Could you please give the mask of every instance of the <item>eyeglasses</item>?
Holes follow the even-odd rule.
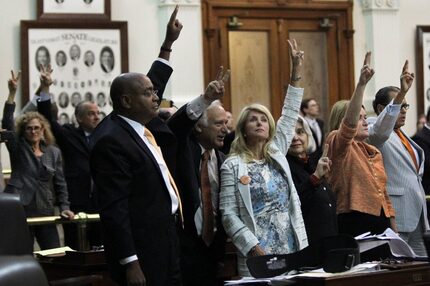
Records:
[[[408,110],[410,106],[409,104],[402,104],[401,106],[401,110],[402,109]]]
[[[143,94],[143,95],[147,97],[151,96],[155,95],[153,96],[157,96],[158,92],[158,90],[150,89],[148,89],[144,91]]]
[[[28,132],[37,132],[41,130],[41,126],[28,126],[24,129]]]
[[[401,105],[401,109],[403,109],[408,110],[410,106],[410,105],[406,103]],[[380,104],[383,105],[384,107],[388,105],[386,104]]]

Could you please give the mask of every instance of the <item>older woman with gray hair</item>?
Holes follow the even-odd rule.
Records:
[[[337,234],[336,197],[327,184],[324,179],[325,175],[330,171],[331,160],[326,156],[327,152],[328,146],[326,145],[322,156],[316,164],[308,157],[316,150],[316,144],[309,126],[305,119],[300,116],[299,117],[295,127],[295,134],[288,150],[287,159],[291,169],[292,177],[301,201],[301,208],[309,243],[311,244],[325,237]]]
[[[227,234],[232,240],[238,251],[238,271],[240,276],[250,276],[246,263],[246,257],[270,254],[282,254],[296,252],[302,249],[308,245],[305,228],[300,207],[300,200],[291,177],[291,172],[285,156],[294,134],[294,128],[298,116],[300,104],[303,94],[303,88],[299,87],[303,62],[303,51],[298,51],[297,42],[289,42],[291,51],[292,73],[281,115],[276,126],[273,118],[268,109],[260,104],[252,104],[244,108],[238,118],[235,139],[232,144],[230,156],[221,167],[221,180],[220,207],[223,225]]]

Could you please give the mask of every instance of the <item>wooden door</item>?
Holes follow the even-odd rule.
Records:
[[[280,88],[282,81],[280,77],[280,62],[278,61],[279,35],[277,28],[276,23],[270,19],[240,19],[239,27],[230,28],[232,18],[225,18],[220,20],[220,26],[225,28],[220,30],[220,38],[221,50],[226,51],[221,53],[221,62],[226,64],[231,70],[230,88],[227,100],[224,100],[225,107],[237,116],[243,107],[252,103],[260,103],[268,107],[276,113],[279,110],[273,107],[279,104],[280,96],[281,92]]]
[[[337,100],[350,98],[354,86],[352,38],[352,2],[306,1],[269,0],[265,1],[249,0],[207,0],[202,3],[203,11],[205,71],[205,79],[208,83],[215,75],[218,66],[222,65],[232,70],[232,77],[223,102],[226,109],[231,110],[235,118],[246,104],[259,102],[269,107],[276,119],[279,117],[283,102],[285,86],[289,81],[290,72],[289,53],[287,39],[296,38],[300,46],[305,52],[305,64],[302,83],[305,90],[305,97],[315,97],[321,106],[321,118],[327,121],[331,107]]]

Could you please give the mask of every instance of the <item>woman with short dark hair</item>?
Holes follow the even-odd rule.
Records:
[[[313,137],[312,132],[308,123],[303,117],[299,116],[298,120],[295,127],[295,134],[288,150],[287,159],[291,169],[292,177],[301,201],[301,208],[309,244],[311,244],[325,237],[337,234],[336,198],[325,180],[325,176],[330,172],[331,161],[327,156],[328,146],[325,146],[323,154],[316,164],[309,157],[316,149],[316,143]]]

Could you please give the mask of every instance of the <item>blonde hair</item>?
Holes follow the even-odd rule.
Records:
[[[248,162],[252,160],[254,156],[252,152],[248,147],[246,140],[245,128],[248,117],[251,111],[254,111],[263,114],[267,117],[269,125],[269,136],[266,142],[263,147],[263,158],[270,163],[271,159],[270,154],[269,155],[270,144],[273,139],[275,135],[276,128],[274,119],[270,112],[264,105],[258,104],[252,104],[242,109],[237,122],[235,132],[235,138],[233,142],[232,142],[230,155],[238,155],[245,159]]]
[[[343,100],[336,102],[333,106],[330,114],[329,123],[329,132],[330,132],[334,130],[338,130],[343,119],[345,115],[347,108],[349,104],[349,100]]]
[[[19,138],[24,136],[25,130],[30,121],[34,119],[38,119],[43,129],[43,140],[47,145],[51,145],[55,144],[55,138],[52,133],[51,130],[50,125],[46,118],[41,115],[40,113],[36,112],[27,112],[17,118],[15,122],[15,127],[16,133]]]

